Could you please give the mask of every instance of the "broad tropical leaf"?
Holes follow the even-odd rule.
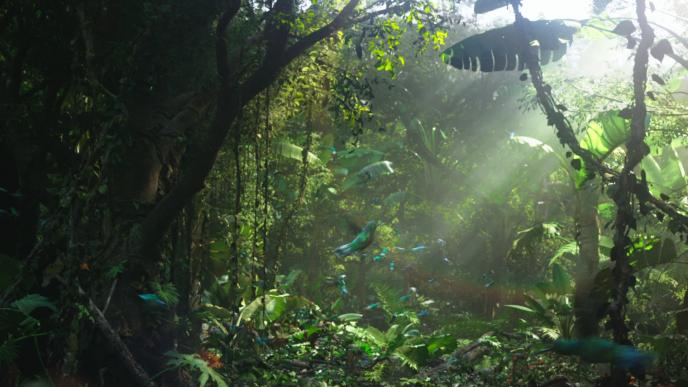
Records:
[[[47,298],[41,295],[35,294],[28,294],[22,298],[13,302],[11,305],[18,310],[23,314],[29,316],[36,308],[44,307],[56,312],[57,310],[56,306]]]
[[[297,145],[290,143],[286,141],[276,141],[273,145],[275,152],[280,155],[287,158],[301,161],[303,157],[303,148]],[[307,159],[308,163],[316,163],[321,160],[314,154],[308,151]]]
[[[338,151],[337,155],[336,164],[339,169],[347,169],[348,171],[343,175],[347,175],[351,170],[355,170],[367,164],[378,162],[383,160],[384,156],[384,153],[378,150],[369,148],[354,148],[356,149]]]
[[[552,281],[553,287],[556,293],[560,295],[565,295],[571,291],[571,277],[564,269],[560,264],[554,263],[552,266]]]
[[[601,113],[594,119],[589,122],[586,132],[580,142],[581,148],[587,150],[599,159],[603,160],[607,157],[618,147],[626,142],[630,133],[630,120],[621,117],[618,110],[612,110]],[[579,190],[584,184],[594,176],[593,171],[586,167],[584,161],[579,158],[575,157],[573,162],[579,164],[578,171],[576,178],[576,186]]]
[[[550,260],[550,265],[555,264],[560,258],[566,254],[569,254],[574,256],[579,253],[579,249],[577,241],[572,241],[561,246],[552,257]]]
[[[450,64],[458,69],[487,72],[523,70],[526,62],[521,58],[520,47],[521,31],[520,26],[513,24],[508,26],[491,30],[465,39],[444,51],[442,55],[444,62]],[[530,34],[531,48],[535,54],[539,54],[540,63],[544,65],[561,59],[566,52],[568,43],[572,41],[574,33],[578,30],[579,26],[560,20],[540,20],[527,23],[526,28]]]
[[[664,150],[659,156],[648,155],[642,161],[641,165],[646,174],[649,185],[650,191],[655,195],[665,194],[670,195],[679,193],[686,188],[686,173],[682,162],[675,146],[671,145]]]

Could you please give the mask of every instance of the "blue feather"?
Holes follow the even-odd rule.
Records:
[[[138,297],[143,300],[147,302],[154,303],[162,306],[166,306],[166,304],[157,294],[145,293],[143,294],[139,294]]]

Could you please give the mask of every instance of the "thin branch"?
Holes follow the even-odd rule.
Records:
[[[111,286],[105,303],[102,311],[103,315],[105,315],[110,304],[115,289],[117,285],[118,280],[116,277]]]
[[[674,53],[667,53],[666,55],[673,59],[682,66],[686,69],[688,70],[688,60],[685,59],[679,56]]]
[[[343,27],[349,22],[360,0],[350,0],[344,7],[340,13],[329,23],[302,38],[287,49],[283,57],[283,62],[285,65],[297,57],[317,43]]]
[[[108,343],[139,386],[148,387],[155,386],[154,382],[146,372],[135,359],[120,337],[114,330],[101,311],[81,287],[77,285],[78,294],[86,299],[87,303],[87,308],[91,314],[97,327],[104,336]],[[64,279],[58,277],[58,281],[67,287],[69,286]]]
[[[154,253],[158,243],[177,214],[195,194],[203,188],[206,179],[215,162],[218,153],[233,123],[244,106],[257,95],[272,84],[281,70],[296,58],[318,42],[345,26],[352,16],[360,0],[350,0],[331,22],[301,39],[289,47],[285,49],[288,32],[288,24],[269,19],[265,28],[269,43],[262,64],[244,83],[237,85],[230,83],[225,77],[217,95],[217,107],[206,137],[198,147],[195,156],[182,175],[178,183],[157,204],[142,222],[140,229],[133,231],[141,234],[134,238],[136,242],[129,253],[136,256],[146,256]],[[230,6],[220,19],[218,26],[216,41],[218,68],[220,75],[229,73],[224,65],[226,58],[226,42],[223,34],[226,30],[226,26],[236,14],[235,7]],[[278,0],[273,10],[278,13],[292,14],[293,9],[292,0]],[[238,0],[232,0],[234,5]]]
[[[399,5],[372,12],[368,12],[364,15],[358,18],[351,19],[349,24],[355,24],[371,20],[378,16],[389,14],[399,11],[405,11],[408,7],[407,3]]]

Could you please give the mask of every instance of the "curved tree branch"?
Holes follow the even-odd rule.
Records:
[[[354,13],[356,6],[359,4],[360,0],[350,0],[333,20],[329,23],[302,38],[287,49],[282,60],[285,66],[287,64],[320,41],[324,39],[341,28],[345,27]]]
[[[227,9],[220,18],[216,32],[216,51],[218,70],[222,82],[217,93],[217,101],[215,113],[205,137],[192,154],[191,161],[178,182],[144,219],[139,230],[135,231],[131,253],[140,256],[152,255],[157,245],[176,216],[202,187],[215,162],[218,153],[233,123],[245,105],[274,82],[280,72],[293,60],[319,42],[338,30],[346,26],[360,0],[350,0],[331,22],[306,36],[289,47],[286,47],[289,28],[289,24],[278,21],[281,15],[294,13],[291,0],[277,0],[272,10],[274,19],[266,21],[265,34],[268,44],[261,66],[242,84],[235,84],[228,79],[227,49],[224,34],[228,25],[237,12],[239,0],[231,0]]]

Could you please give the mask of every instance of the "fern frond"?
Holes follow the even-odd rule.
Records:
[[[198,381],[200,387],[204,387],[209,380],[211,380],[219,387],[228,387],[228,385],[221,374],[216,371],[204,360],[196,354],[184,354],[173,351],[169,351],[164,354],[170,358],[167,362],[167,365],[174,368],[186,368],[200,373]]]
[[[155,282],[151,284],[151,285],[156,294],[168,305],[176,305],[179,301],[179,293],[174,284],[170,283],[159,283]]]

